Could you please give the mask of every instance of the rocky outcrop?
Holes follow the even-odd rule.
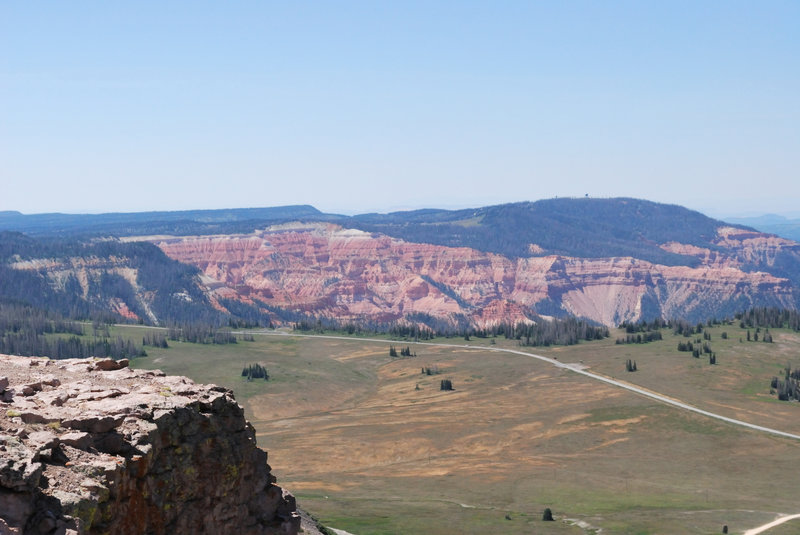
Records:
[[[151,239],[170,257],[199,267],[212,296],[324,315],[341,319],[391,321],[421,313],[444,319],[464,316],[476,326],[488,326],[499,322],[527,320],[532,314],[568,313],[589,318],[608,325],[655,316],[699,319],[732,313],[752,305],[796,306],[796,292],[790,279],[758,269],[784,254],[800,255],[799,244],[765,234],[721,227],[713,250],[672,242],[661,245],[662,249],[701,260],[698,266],[667,266],[629,257],[599,258],[574,258],[554,255],[514,259],[469,248],[410,243],[386,236],[319,223],[285,225],[246,235],[158,238]]]
[[[182,377],[168,377],[159,372],[131,370],[125,361],[87,359],[58,361],[0,355],[0,533],[41,534],[284,534],[297,534],[300,522],[293,497],[276,485],[267,462],[267,454],[256,447],[255,434],[229,390],[211,385],[200,385]]]

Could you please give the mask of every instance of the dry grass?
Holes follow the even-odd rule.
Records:
[[[719,533],[726,523],[734,534],[772,519],[774,511],[797,512],[795,469],[800,443],[771,437],[675,409],[527,357],[474,350],[411,345],[418,358],[391,359],[386,344],[362,341],[258,337],[256,342],[216,348],[177,347],[152,353],[139,367],[161,358],[156,367],[236,388],[281,483],[296,492],[302,505],[332,525],[362,535],[382,533],[585,533],[598,526],[606,533]],[[539,351],[569,362],[582,361],[596,371],[621,378],[717,412],[794,432],[800,431],[800,405],[772,402],[762,376],[773,374],[800,345],[797,335],[780,333],[770,354],[755,352],[728,327],[729,344],[712,341],[721,363],[713,367],[675,350],[677,339],[641,346],[615,346],[613,340]],[[243,364],[260,361],[274,378],[264,385],[247,384],[238,375]],[[540,522],[543,508],[551,506],[559,522]],[[626,358],[635,358],[640,371],[630,375],[623,371]],[[457,390],[445,393],[438,389],[441,378],[451,378]],[[437,364],[441,375],[421,375],[421,367]]]

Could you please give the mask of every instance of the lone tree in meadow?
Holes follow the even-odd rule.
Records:
[[[544,510],[542,518],[543,521],[554,521],[554,520],[551,509],[549,507]]]

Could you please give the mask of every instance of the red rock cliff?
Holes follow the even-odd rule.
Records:
[[[674,243],[662,245],[664,249],[702,259],[699,267],[665,266],[627,257],[591,259],[550,256],[514,259],[474,250],[414,243],[325,224],[297,224],[271,228],[255,234],[151,239],[170,257],[199,267],[212,294],[347,319],[395,320],[418,311],[445,319],[461,313],[479,327],[502,321],[522,321],[531,311],[547,314],[554,307],[610,325],[640,318],[645,308],[656,309],[665,317],[685,317],[695,311],[700,315],[719,303],[792,305],[794,297],[790,281],[764,272],[744,271],[743,266],[756,260],[767,261],[782,248],[798,248],[793,242],[758,233],[736,233],[720,228],[717,252]]]

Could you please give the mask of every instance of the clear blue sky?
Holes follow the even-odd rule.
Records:
[[[591,2],[552,1],[179,2],[48,2],[11,0],[0,3],[0,210],[83,212],[131,211],[311,204],[322,210],[349,213],[419,207],[463,207],[563,196],[631,196],[685,205],[715,215],[800,211],[800,2],[673,1]]]

